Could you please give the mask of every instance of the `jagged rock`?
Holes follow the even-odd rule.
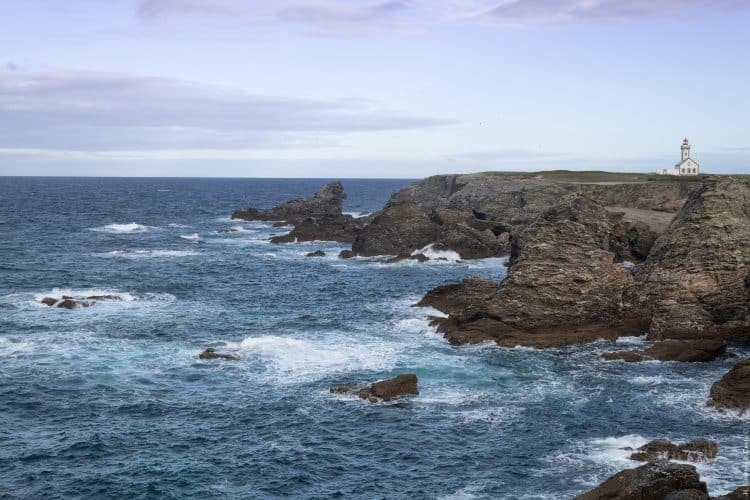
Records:
[[[295,199],[266,211],[260,211],[254,208],[248,208],[235,211],[232,215],[232,219],[272,221],[282,221],[275,224],[290,225],[295,227],[288,235],[282,235],[271,238],[271,243],[288,243],[298,241],[335,241],[349,243],[353,242],[356,236],[370,222],[368,217],[355,218],[350,215],[344,215],[341,211],[346,194],[341,183],[337,181],[328,184],[319,189],[312,198]]]
[[[471,276],[463,279],[460,283],[444,285],[437,287],[426,294],[415,306],[418,307],[432,307],[444,313],[448,314],[462,310],[474,303],[480,303],[489,299],[497,292],[498,283],[478,277]]]
[[[369,386],[364,387],[354,383],[346,384],[330,388],[330,393],[355,393],[361,398],[371,402],[384,401],[389,401],[398,398],[419,394],[417,384],[418,380],[416,374],[403,374],[391,379],[376,382]]]
[[[738,410],[743,413],[750,408],[750,358],[739,362],[726,374],[720,380],[713,384],[710,393],[709,405],[721,409],[729,409]]]
[[[716,497],[714,500],[750,500],[750,486],[743,486],[738,488],[729,494]]]
[[[326,255],[326,253],[325,252],[321,250],[316,250],[318,251],[311,252],[306,254],[306,257],[322,257]]]
[[[602,356],[605,360],[622,360],[628,362],[637,362],[651,360],[689,362],[704,362],[713,360],[726,353],[726,342],[719,339],[699,339],[697,340],[672,340],[657,342],[652,346],[642,351],[630,351],[607,353]]]
[[[638,324],[629,324],[618,321],[623,291],[633,283],[632,275],[615,261],[615,255],[612,251],[615,231],[604,208],[592,199],[582,195],[571,195],[559,205],[545,212],[513,241],[512,263],[508,274],[491,299],[471,303],[461,311],[452,311],[449,318],[435,320],[450,342],[458,344],[494,340],[500,345],[558,346],[591,341],[601,338],[613,338],[622,334],[642,333]]]
[[[440,225],[432,219],[426,211],[414,203],[397,203],[389,202],[386,206],[356,238],[352,246],[352,251],[364,256],[408,254],[415,250],[422,248],[436,241],[437,237],[440,232]]]
[[[232,215],[232,219],[271,221],[284,221],[291,222],[310,217],[337,216],[341,214],[341,210],[346,196],[343,185],[337,181],[328,184],[319,189],[312,198],[303,198],[292,200],[269,210],[261,211],[254,208],[248,208],[235,211]]]
[[[674,460],[700,462],[715,458],[718,452],[718,447],[717,443],[703,439],[699,439],[682,444],[674,444],[669,441],[660,439],[652,441],[638,448],[638,450],[630,456],[631,460],[643,461]]]
[[[625,305],[636,315],[645,316],[649,323],[649,338],[656,340],[671,338],[725,338],[741,341],[750,339],[750,181],[741,178],[723,177],[706,180],[702,187],[694,191],[666,231],[657,240],[644,263],[635,269],[636,283],[624,297]]]
[[[413,255],[407,254],[401,254],[394,257],[385,261],[385,263],[396,263],[401,262],[407,260],[413,260],[422,263],[426,262],[430,260],[428,257],[421,253]]]
[[[576,500],[655,500],[695,498],[708,499],[708,494],[706,484],[700,480],[694,466],[661,461],[663,462],[651,462],[634,469],[626,469],[612,476],[595,489],[576,497]]]
[[[354,252],[350,250],[342,250],[339,254],[339,258],[344,259],[349,259],[357,256],[358,255]]]
[[[206,360],[214,360],[235,361],[240,359],[239,357],[232,355],[223,353],[219,353],[213,348],[206,348],[203,352],[199,354],[199,359]]]

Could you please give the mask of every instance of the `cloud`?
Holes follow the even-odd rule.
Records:
[[[195,84],[171,79],[74,71],[62,71],[33,74],[16,71],[0,73],[0,147],[23,148],[80,149],[86,150],[190,148],[227,149],[257,148],[279,149],[336,145],[342,136],[352,133],[416,129],[451,124],[449,120],[401,114],[387,111],[380,103],[359,99],[319,100],[249,94],[241,91]]]
[[[515,24],[541,23],[550,24],[590,22],[618,22],[657,17],[679,17],[696,14],[701,11],[747,8],[749,3],[745,0],[580,0],[507,0],[484,12],[480,17],[494,21]]]

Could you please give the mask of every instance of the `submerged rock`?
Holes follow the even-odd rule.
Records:
[[[706,484],[700,478],[694,466],[661,461],[648,463],[634,469],[626,469],[612,476],[595,489],[576,497],[576,500],[608,500],[612,499],[629,500],[709,499]]]
[[[208,348],[198,355],[199,359],[206,360],[214,360],[235,361],[241,359],[237,356],[223,353],[219,353],[213,348]]]
[[[361,399],[365,399],[371,402],[388,401],[399,398],[419,394],[417,384],[418,380],[416,374],[403,374],[391,379],[376,382],[369,386],[361,386],[355,383],[346,384],[330,388],[330,393],[356,393]]]
[[[657,342],[652,346],[642,351],[630,351],[607,353],[602,356],[605,360],[622,360],[628,362],[636,362],[652,360],[687,362],[707,362],[726,354],[726,342],[719,339],[700,339],[696,340],[672,340]]]
[[[674,444],[669,441],[660,439],[652,441],[638,448],[637,451],[630,456],[631,460],[643,461],[674,460],[700,462],[715,458],[718,452],[718,447],[717,443],[703,439],[699,439],[682,444]]]
[[[313,252],[311,252],[306,254],[306,257],[322,257],[326,255],[327,254],[323,251],[321,250],[317,250]]]
[[[89,307],[100,301],[121,301],[122,297],[115,295],[71,296],[64,295],[60,298],[50,297],[44,297],[41,301],[41,303],[51,307],[56,307],[66,309],[75,309],[83,307]]]
[[[727,374],[726,374],[711,387],[709,405],[719,409],[726,409],[737,410],[743,413],[750,409],[750,358],[737,363]]]

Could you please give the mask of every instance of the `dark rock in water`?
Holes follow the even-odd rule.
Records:
[[[665,440],[654,440],[638,448],[638,450],[630,456],[630,460],[645,461],[674,460],[700,462],[715,458],[718,452],[718,447],[717,443],[703,439],[699,439],[682,444],[675,444]]]
[[[240,359],[239,357],[232,355],[223,353],[219,353],[213,348],[206,348],[203,352],[199,354],[199,359],[206,360],[213,360],[217,359],[227,361],[235,361]]]
[[[64,299],[62,300],[56,304],[56,307],[60,308],[69,309],[73,309],[84,306],[85,303],[79,302],[73,299]]]
[[[58,299],[51,297],[46,297],[41,300],[41,303],[46,305],[49,306],[54,306],[58,301]]]
[[[389,401],[398,398],[419,394],[417,383],[417,376],[413,374],[402,374],[394,378],[376,382],[369,386],[361,386],[355,383],[347,384],[330,388],[330,393],[356,393],[361,399],[365,399],[371,402],[384,401]]]
[[[732,492],[726,495],[719,496],[714,498],[714,500],[750,500],[750,486],[743,486],[738,488]]]
[[[655,242],[645,262],[634,270],[636,283],[624,296],[625,307],[648,320],[649,338],[656,340],[671,338],[722,338],[740,341],[750,340],[750,180],[723,176],[719,178],[706,180],[700,188],[693,191],[684,206],[667,229]]]
[[[435,319],[436,324],[450,342],[455,344],[474,343],[490,340],[506,346],[523,345],[541,347],[560,346],[593,341],[599,338],[613,339],[620,335],[642,333],[640,326],[619,321],[623,291],[634,282],[631,273],[616,263],[613,245],[616,233],[607,211],[595,201],[582,195],[572,195],[537,219],[513,241],[512,262],[508,275],[489,299],[483,296],[457,311],[452,310],[448,319]]]
[[[634,469],[626,469],[612,476],[595,489],[576,497],[576,500],[601,500],[610,499],[633,500],[655,500],[697,498],[709,500],[706,484],[702,482],[694,466],[661,461],[649,463]]]
[[[260,211],[254,208],[248,208],[235,211],[232,215],[232,219],[271,221],[286,221],[291,222],[309,217],[317,217],[341,215],[341,211],[346,195],[342,184],[337,181],[328,184],[319,189],[312,198],[303,198],[290,201],[266,211]]]
[[[405,254],[401,254],[394,257],[385,261],[388,264],[401,262],[407,260],[414,260],[420,263],[423,263],[430,260],[428,257],[421,253],[415,255]]]
[[[338,393],[340,394],[345,393],[349,393],[358,392],[362,387],[355,383],[351,383],[338,386],[332,387],[328,390],[332,393]]]
[[[726,374],[711,387],[709,405],[719,409],[725,409],[738,410],[742,413],[750,409],[750,358],[738,363]]]
[[[439,286],[426,294],[414,307],[432,307],[444,313],[449,314],[462,310],[472,304],[479,303],[490,299],[497,292],[498,286],[497,282],[490,281],[479,277],[469,276],[459,283]]]
[[[708,362],[726,354],[726,342],[719,339],[699,339],[697,340],[671,340],[659,342],[642,351],[633,351],[606,353],[602,357],[607,360],[623,360],[627,362],[637,362],[651,360],[687,362]]]
[[[312,198],[306,198],[293,200],[266,211],[260,211],[254,208],[249,208],[236,211],[231,215],[233,219],[272,221],[278,221],[273,225],[277,227],[291,225],[295,228],[287,235],[276,236],[271,239],[271,243],[288,243],[298,241],[335,241],[349,243],[353,242],[358,234],[369,223],[369,217],[355,218],[350,215],[344,215],[341,211],[346,194],[340,182],[332,182],[319,189]]]
[[[350,250],[342,250],[339,254],[339,258],[344,259],[349,259],[357,256],[356,252],[354,252]]]
[[[311,252],[306,254],[306,257],[322,257],[326,255],[326,253],[325,252],[321,250],[316,250],[318,251]]]

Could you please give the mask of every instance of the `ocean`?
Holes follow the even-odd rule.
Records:
[[[274,245],[267,238],[289,230],[266,223],[231,221],[231,211],[248,205],[266,209],[289,199],[310,195],[327,180],[115,178],[16,178],[0,179],[0,498],[425,498],[448,499],[490,498],[567,499],[592,487],[622,468],[636,466],[625,449],[659,437],[679,441],[705,437],[719,442],[719,457],[697,467],[713,494],[725,493],[748,481],[748,419],[705,408],[710,386],[738,360],[728,359],[707,363],[628,363],[600,361],[602,351],[646,344],[642,337],[561,349],[500,348],[489,344],[452,348],[428,323],[433,310],[412,307],[430,288],[474,275],[501,281],[505,274],[504,259],[386,263],[380,258],[337,259],[344,245],[328,242]],[[349,382],[367,383],[402,373],[418,374],[420,395],[407,401],[374,404],[329,392],[329,387]],[[344,210],[356,214],[377,210],[405,180],[342,180],[348,195]],[[118,298],[75,310],[47,307],[40,299],[65,295],[112,295]],[[236,362],[202,361],[197,355],[209,346],[241,357]],[[307,252],[324,249],[324,258],[304,257]],[[750,356],[749,348],[733,347],[742,358]]]

